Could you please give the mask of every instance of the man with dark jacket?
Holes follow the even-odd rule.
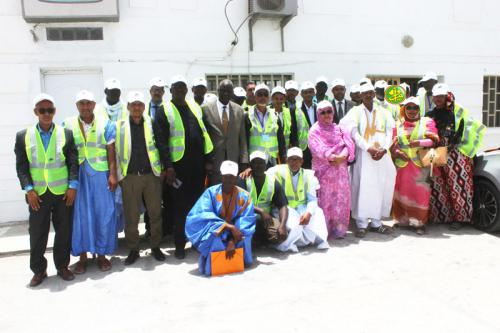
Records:
[[[22,188],[26,193],[26,199],[29,206],[30,262],[30,267],[34,274],[30,282],[31,288],[39,285],[46,277],[47,260],[44,255],[46,249],[51,219],[55,230],[55,236],[53,250],[54,261],[58,275],[64,280],[69,281],[74,279],[74,275],[69,269],[72,229],[72,208],[78,186],[78,153],[71,130],[62,128],[52,122],[56,111],[54,100],[49,94],[38,94],[33,101],[34,112],[38,119],[38,123],[17,133],[15,147],[17,174]]]

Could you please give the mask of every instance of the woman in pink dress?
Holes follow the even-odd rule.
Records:
[[[424,168],[418,156],[418,152],[421,147],[432,147],[437,143],[438,139],[437,129],[434,121],[430,118],[420,116],[419,98],[414,97],[410,97],[404,103],[401,109],[401,119],[394,129],[394,142],[391,148],[393,158],[397,168],[397,172],[392,212],[397,224],[407,226],[414,227],[417,234],[421,235],[425,233],[425,226],[428,222],[429,210],[429,204],[431,192],[429,178],[430,168]]]
[[[310,129],[308,142],[309,148],[312,154],[312,168],[320,183],[320,187],[318,197],[318,203],[324,213],[328,229],[329,237],[335,239],[344,237],[348,228],[350,217],[350,184],[348,168],[348,162],[353,162],[355,155],[355,145],[349,133],[333,122],[334,118],[333,107],[331,103],[327,101],[321,101],[317,107],[317,121]]]

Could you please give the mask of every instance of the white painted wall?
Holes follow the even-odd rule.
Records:
[[[313,80],[318,76],[343,77],[350,85],[366,75],[403,76],[418,76],[429,69],[438,72],[453,89],[458,100],[480,119],[482,105],[482,84],[484,75],[500,75],[500,20],[496,17],[500,11],[500,2],[493,0],[479,0],[472,2],[465,0],[425,0],[406,2],[391,0],[368,1],[322,0],[299,0],[299,13],[285,28],[285,52],[281,52],[279,24],[275,21],[258,21],[254,27],[254,52],[248,52],[248,25],[244,25],[239,33],[240,41],[229,57],[227,53],[234,37],[228,27],[224,15],[225,0],[120,0],[120,23],[41,24],[36,27],[23,21],[20,0],[2,0],[0,6],[0,107],[3,113],[3,120],[0,124],[0,223],[26,219],[27,209],[16,177],[13,149],[15,132],[34,121],[30,104],[31,98],[42,89],[43,78],[40,70],[91,68],[101,70],[103,78],[116,77],[120,79],[125,91],[135,89],[146,91],[149,79],[154,76],[170,77],[175,74],[184,74],[188,79],[211,73],[239,73],[292,72],[297,80]],[[104,28],[104,41],[60,42],[46,42],[45,30],[46,26],[98,26]],[[236,26],[247,16],[247,0],[234,0],[227,8],[232,24]],[[488,129],[485,147],[500,146],[500,129]],[[416,43],[408,50],[401,45],[402,35],[412,35]],[[30,28],[39,36],[39,42],[34,43]]]

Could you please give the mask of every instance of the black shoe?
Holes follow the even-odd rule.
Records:
[[[127,258],[125,259],[124,264],[126,265],[130,265],[134,263],[140,257],[139,252],[140,251],[135,250],[131,250]]]
[[[156,248],[152,248],[152,254],[157,261],[165,261],[165,256],[163,252],[158,247]]]
[[[184,249],[178,248],[180,249],[176,249],[174,253],[175,258],[180,260],[184,259],[186,255],[185,253],[185,249]]]

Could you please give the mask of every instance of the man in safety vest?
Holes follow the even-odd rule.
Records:
[[[55,232],[53,251],[54,261],[58,276],[67,281],[74,279],[74,275],[68,268],[70,260],[71,236],[71,220],[72,208],[78,186],[78,153],[71,131],[53,123],[53,119],[56,111],[54,99],[50,95],[42,93],[36,96],[33,101],[34,112],[38,119],[38,123],[17,133],[15,147],[17,174],[22,188],[26,193],[26,200],[29,206],[30,263],[30,267],[34,274],[30,282],[31,288],[39,285],[47,276],[47,261],[44,256],[47,244],[51,219],[54,226]]]
[[[165,256],[159,247],[162,239],[162,227],[161,202],[162,188],[160,178],[162,167],[159,154],[154,137],[151,118],[145,112],[145,106],[144,95],[137,91],[132,91],[127,95],[128,110],[131,117],[116,122],[116,152],[119,170],[118,176],[121,181],[125,218],[125,237],[127,246],[130,251],[124,265],[132,265],[139,257],[139,238],[138,225],[142,200],[144,200],[150,219],[150,228],[151,234],[150,241],[152,254],[157,261],[165,261]]]
[[[110,255],[114,253],[117,247],[117,233],[115,209],[114,192],[117,186],[117,175],[115,149],[115,138],[116,128],[112,121],[103,117],[94,116],[95,101],[94,96],[90,91],[82,90],[76,96],[76,106],[80,115],[66,119],[63,126],[72,131],[79,158],[79,190],[76,198],[73,219],[72,255],[80,257],[74,270],[76,274],[84,274],[88,265],[87,252],[97,255],[97,265],[101,271],[107,271],[111,269],[111,264],[105,255]]]
[[[170,80],[170,91],[173,99],[166,103],[165,111],[156,115],[155,125],[157,129],[156,138],[166,176],[165,181],[168,185],[169,197],[172,201],[167,204],[172,204],[172,212],[174,223],[175,258],[182,260],[185,256],[185,250],[186,238],[184,229],[186,217],[192,207],[203,192],[207,173],[211,174],[213,167],[212,155],[213,145],[202,119],[202,110],[196,102],[186,100],[187,89],[187,80],[178,74]]]

